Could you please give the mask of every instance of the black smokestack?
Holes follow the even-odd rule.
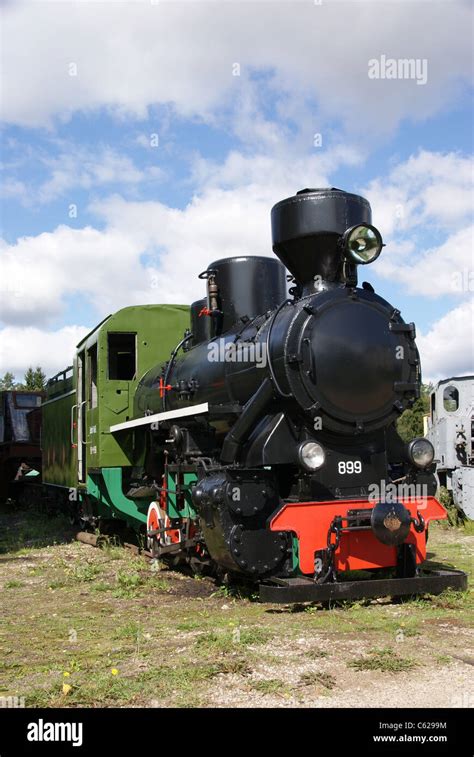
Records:
[[[330,282],[342,281],[343,258],[337,244],[340,237],[348,228],[360,223],[371,223],[371,206],[365,198],[334,188],[305,189],[298,192],[295,196],[282,200],[273,207],[271,213],[273,251],[294,277],[297,283],[303,286],[308,285],[318,274],[324,280]]]

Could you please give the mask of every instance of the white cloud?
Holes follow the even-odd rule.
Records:
[[[49,2],[5,4],[3,11],[3,119],[27,126],[51,126],[56,116],[65,121],[72,113],[107,107],[119,114],[145,118],[150,104],[169,104],[182,116],[215,120],[224,107],[229,115],[228,123],[248,134],[257,133],[268,142],[276,137],[266,120],[249,118],[245,103],[245,83],[258,72],[269,100],[283,113],[305,117],[311,123],[317,102],[318,119],[342,118],[352,133],[384,133],[405,118],[416,120],[429,117],[461,96],[471,71],[471,4],[460,0],[449,3],[337,3],[224,3],[112,2],[61,3]],[[381,57],[427,59],[428,83],[421,87],[413,80],[375,80],[368,77],[368,60]],[[234,63],[240,64],[240,76],[232,76]]]
[[[28,366],[41,366],[49,377],[71,364],[77,343],[88,333],[89,328],[81,326],[67,326],[57,331],[48,332],[35,327],[20,328],[16,327],[7,327],[0,330],[0,376],[10,370],[15,376],[17,381],[21,381]]]
[[[122,306],[128,290],[137,295],[144,284],[143,271],[138,264],[140,251],[136,242],[113,229],[103,233],[90,227],[77,230],[66,226],[59,226],[55,231],[41,234],[35,237],[20,238],[15,245],[4,244],[0,249],[0,279],[2,290],[0,300],[0,319],[7,324],[47,324],[67,307],[67,299],[80,292],[86,301],[92,302],[100,308],[100,312],[115,308],[115,297]]]
[[[196,161],[196,180],[204,187],[182,211],[157,202],[128,202],[116,195],[94,203],[90,209],[106,224],[103,231],[90,227],[75,229],[63,225],[34,237],[22,237],[14,244],[0,246],[0,319],[9,325],[49,324],[68,307],[68,300],[78,293],[94,307],[98,317],[129,304],[156,302],[189,302],[201,295],[202,288],[195,277],[213,260],[225,256],[248,254],[271,254],[270,209],[275,202],[312,183],[328,185],[327,172],[345,162],[354,162],[359,158],[349,150],[341,148],[305,159],[279,160],[263,155],[249,157],[233,152],[221,167],[202,160]]]
[[[252,189],[257,193],[272,198],[273,202],[304,187],[311,186],[319,187],[331,185],[329,176],[342,165],[352,166],[360,164],[364,158],[364,154],[359,150],[346,145],[336,145],[328,149],[315,148],[313,154],[301,155],[297,149],[281,143],[275,152],[261,152],[246,154],[236,150],[231,151],[223,162],[219,163],[196,156],[191,168],[191,182],[203,192],[213,188],[236,190],[244,187]]]
[[[407,293],[433,298],[448,295],[463,297],[473,292],[473,270],[474,228],[471,224],[474,197],[473,188],[472,158],[452,152],[442,153],[422,150],[407,160],[394,166],[387,176],[374,179],[362,192],[371,203],[374,222],[381,231],[387,244],[377,264],[377,275],[403,285]]]
[[[145,173],[136,168],[130,158],[119,155],[107,148],[101,155],[94,156],[82,150],[74,150],[61,153],[58,157],[45,159],[44,163],[51,172],[51,177],[39,187],[37,197],[42,202],[47,202],[61,195],[66,191],[76,186],[85,189],[89,189],[94,186],[114,183],[137,184],[145,178]]]
[[[7,198],[12,198],[20,200],[22,202],[24,202],[28,196],[28,191],[26,186],[24,182],[18,180],[13,178],[8,178],[3,181],[0,189],[2,197]]]
[[[7,177],[0,190],[3,197],[17,197],[26,206],[47,203],[77,188],[88,190],[101,186],[114,185],[134,187],[144,182],[162,180],[165,172],[157,165],[150,165],[140,170],[129,157],[118,154],[115,150],[105,147],[94,152],[73,144],[60,141],[60,151],[55,155],[29,149],[30,159],[48,172],[49,176],[44,181],[34,182],[30,179],[29,183],[21,182],[12,177]],[[8,172],[8,165],[4,168]]]
[[[117,195],[94,203],[90,208],[104,225],[104,229],[58,227],[52,232],[19,239],[16,244],[0,246],[0,281],[3,287],[0,299],[0,315],[7,329],[28,329],[33,322],[36,328],[45,328],[68,307],[68,302],[78,293],[92,307],[90,328],[105,315],[127,305],[155,302],[190,302],[204,294],[204,288],[196,277],[212,260],[231,255],[271,255],[270,210],[274,203],[306,186],[329,186],[328,177],[339,165],[358,161],[357,154],[347,149],[337,148],[306,158],[271,158],[263,153],[252,157],[233,151],[221,165],[197,158],[194,165],[194,178],[200,190],[184,209],[177,209],[158,202],[130,202]],[[377,272],[403,284],[408,292],[422,297],[443,294],[465,296],[472,292],[471,261],[472,230],[464,227],[456,231],[444,231],[445,240],[436,247],[420,249],[406,229],[406,237],[396,251],[404,254],[394,260],[386,249],[377,264]],[[425,375],[429,377],[461,370],[468,357],[467,305],[463,304],[449,313],[420,338]],[[435,181],[426,180],[433,191],[442,184],[443,176]],[[393,186],[393,181],[377,179],[377,186]],[[395,175],[404,175],[404,165],[394,169]],[[32,362],[25,347],[23,364]],[[38,331],[39,343],[47,332]],[[417,184],[419,194],[425,190]],[[378,216],[373,219],[380,226]]]
[[[428,249],[412,248],[409,258],[405,253],[400,259],[398,246],[393,242],[382,254],[378,263],[377,274],[404,285],[405,293],[433,298],[448,295],[463,297],[468,296],[474,291],[473,270],[474,227],[467,227],[450,235],[444,242],[437,247]]]
[[[449,312],[434,324],[426,335],[418,334],[417,343],[420,353],[424,382],[437,381],[445,377],[470,374],[474,373],[474,304],[472,300],[462,304]]]
[[[457,229],[461,223],[469,222],[472,214],[474,196],[473,185],[472,157],[460,155],[454,152],[444,153],[421,150],[416,154],[392,168],[388,176],[374,179],[362,192],[371,203],[374,218],[386,237],[398,237],[403,233],[424,225],[440,229]]]

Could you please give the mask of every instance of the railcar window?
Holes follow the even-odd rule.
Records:
[[[431,419],[433,422],[435,413],[436,407],[436,395],[434,391],[431,396]]]
[[[17,393],[15,396],[15,404],[17,408],[33,408],[41,405],[41,398],[39,395],[27,394],[21,394]]]
[[[444,409],[448,412],[453,412],[457,410],[459,406],[459,393],[456,387],[452,386],[444,388],[443,397],[443,401]]]
[[[136,373],[136,333],[108,333],[108,378],[111,380],[134,380]]]
[[[97,400],[98,396],[97,387],[97,345],[95,345],[88,351],[89,363],[89,394],[90,408],[94,408],[97,407]]]

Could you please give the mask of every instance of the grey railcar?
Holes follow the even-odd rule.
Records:
[[[451,377],[438,382],[430,396],[430,413],[428,420],[426,436],[432,443],[435,449],[435,459],[437,463],[437,475],[440,486],[445,486],[452,494],[455,505],[465,513],[470,519],[474,519],[474,375]]]

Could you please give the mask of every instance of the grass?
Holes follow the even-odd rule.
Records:
[[[472,590],[458,591],[449,588],[438,595],[427,595],[411,598],[409,601],[411,607],[424,610],[431,608],[435,610],[439,608],[443,610],[453,610],[470,611],[474,610],[474,594]]]
[[[348,662],[348,666],[359,671],[377,671],[393,673],[403,672],[411,670],[418,666],[418,663],[411,659],[399,656],[397,652],[390,648],[385,648],[371,650],[368,656],[362,657]]]
[[[322,686],[326,689],[330,690],[334,689],[336,685],[336,681],[335,677],[331,674],[327,672],[316,672],[310,671],[303,674],[300,678],[300,684],[306,686],[311,686],[316,684],[320,684]]]
[[[61,579],[57,579],[51,581],[48,586],[49,589],[54,590],[63,588],[68,585],[66,581]]]
[[[122,671],[119,667],[93,672],[80,678],[73,673],[68,679],[63,678],[48,688],[33,690],[27,698],[27,706],[43,707],[54,706],[103,706],[107,705],[120,706],[128,706],[143,702],[144,692],[147,699],[146,704],[159,706],[164,700],[176,706],[197,706],[201,703],[196,688],[205,684],[220,675],[230,673],[247,674],[248,669],[241,663],[199,662],[183,661],[176,664],[163,664],[133,675]],[[66,696],[62,692],[62,685],[65,680],[71,686],[71,690]],[[117,670],[116,676],[111,672]]]
[[[15,580],[10,580],[5,583],[5,587],[3,588],[7,589],[20,588],[24,586],[24,585],[21,581]]]
[[[30,549],[42,547],[60,543],[64,543],[70,539],[73,533],[68,519],[65,515],[59,514],[45,516],[43,512],[29,511],[23,511],[19,513],[15,510],[8,513],[0,533],[0,554],[16,553],[21,554],[28,554]]]
[[[264,695],[279,695],[283,693],[288,686],[282,680],[278,679],[262,679],[253,681],[250,684],[250,688]]]
[[[131,638],[136,639],[139,635],[143,633],[141,623],[136,621],[132,621],[118,628],[114,633],[114,639]]]
[[[140,573],[136,572],[132,572],[121,570],[116,577],[116,588],[113,593],[115,597],[122,598],[129,598],[135,596],[136,592],[143,585],[144,580]]]
[[[305,653],[305,657],[311,660],[316,659],[327,658],[329,655],[329,653],[323,650],[310,650],[306,652]]]
[[[453,654],[462,653],[462,636],[445,632],[467,627],[472,622],[473,593],[448,591],[438,596],[425,596],[394,604],[387,600],[346,603],[326,611],[319,606],[269,606],[252,601],[251,591],[217,586],[207,578],[194,579],[164,568],[160,573],[153,572],[145,562],[108,540],[100,550],[67,539],[66,532],[58,533],[57,521],[37,532],[38,543],[20,544],[13,531],[31,536],[38,520],[29,513],[0,514],[0,542],[12,548],[0,557],[0,585],[11,588],[1,616],[1,695],[26,696],[26,706],[186,706],[276,704],[293,696],[306,707],[322,697],[345,694],[345,686],[353,686],[354,671],[363,671],[368,686],[372,675],[403,671],[410,677],[417,660],[428,671],[453,662]],[[450,563],[472,572],[472,552],[464,529],[440,526],[430,527],[429,548],[433,561]],[[66,695],[62,691],[65,682],[72,687]],[[355,642],[360,653],[348,653]],[[401,631],[404,642],[396,643]]]
[[[261,628],[242,628],[237,626],[226,630],[212,631],[199,634],[196,640],[195,645],[210,651],[219,652],[228,652],[240,646],[248,646],[262,644],[266,643],[269,639],[269,632]]]
[[[84,582],[89,582],[94,581],[101,573],[101,567],[95,564],[90,564],[86,563],[85,565],[80,565],[74,566],[73,571],[73,579],[79,583]]]
[[[234,584],[224,584],[218,587],[214,593],[211,596],[219,598],[230,599],[247,600],[253,602],[259,601],[259,592],[251,585],[243,583],[236,583]],[[199,580],[202,577],[198,577]]]
[[[96,592],[105,592],[110,590],[111,586],[107,583],[103,581],[99,581],[94,583],[91,587],[91,591]]]

